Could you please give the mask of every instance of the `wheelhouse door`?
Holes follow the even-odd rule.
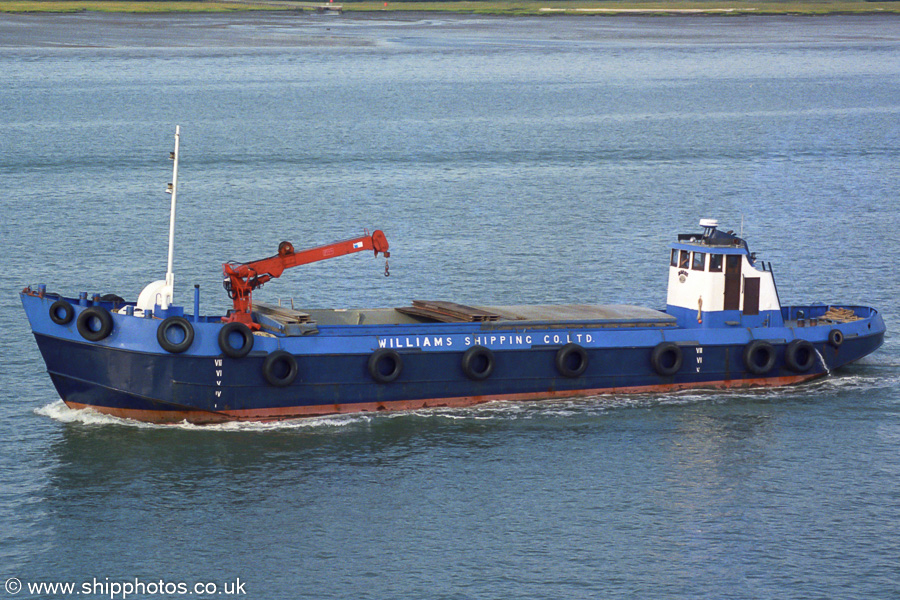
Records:
[[[756,278],[745,278],[744,283],[744,293],[743,314],[748,315],[759,315],[760,278]]]
[[[724,310],[740,310],[741,277],[741,255],[726,255],[724,302]]]

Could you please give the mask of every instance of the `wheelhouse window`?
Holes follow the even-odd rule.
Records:
[[[670,266],[673,267],[677,267],[678,265],[678,250],[673,248],[671,251],[671,255]]]
[[[719,254],[711,254],[709,264],[709,272],[722,272],[723,264],[723,255]]]
[[[690,252],[686,250],[680,250],[679,265],[680,268],[688,268],[690,259]]]
[[[692,262],[691,269],[697,271],[704,271],[706,262],[706,253],[700,252],[693,252],[693,258]]]

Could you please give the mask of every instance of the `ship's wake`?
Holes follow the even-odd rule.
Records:
[[[176,429],[203,431],[261,431],[276,430],[338,428],[370,421],[376,416],[364,413],[345,415],[337,415],[267,422],[234,422],[200,425],[184,422],[169,424],[155,424],[103,414],[89,408],[76,410],[69,408],[61,399],[34,410],[36,414],[51,418],[62,423],[74,423],[93,426],[123,426],[139,428]]]

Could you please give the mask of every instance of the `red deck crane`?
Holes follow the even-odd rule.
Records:
[[[255,330],[260,326],[252,320],[252,291],[272,279],[280,277],[285,269],[372,249],[376,257],[381,252],[386,258],[390,256],[387,239],[381,230],[375,230],[372,234],[345,240],[297,252],[290,242],[284,241],[279,244],[277,255],[243,264],[233,263],[223,263],[224,286],[233,302],[234,310],[227,316],[221,319],[226,322],[240,322]]]

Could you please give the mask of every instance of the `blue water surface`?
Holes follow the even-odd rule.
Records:
[[[900,308],[898,188],[900,179],[900,19],[893,16],[806,18],[493,18],[440,15],[0,15],[0,228],[5,285],[0,304],[0,582],[22,581],[19,598],[51,597],[28,589],[37,582],[100,583],[80,597],[112,597],[110,584],[127,581],[244,584],[245,597],[270,599],[705,598],[900,598],[900,346],[894,333]],[[669,242],[706,216],[742,233],[762,259],[772,262],[782,301],[858,303],[881,309],[890,332],[881,351],[819,383],[777,390],[623,396],[202,428],[148,426],[65,409],[52,387],[17,299],[21,287],[42,282],[59,292],[115,292],[130,298],[165,273],[172,138],[176,123],[183,127],[175,269],[177,300],[189,304],[194,283],[200,284],[204,311],[226,310],[220,263],[271,256],[283,239],[302,249],[381,227],[391,242],[390,279],[381,260],[361,255],[295,269],[255,295],[312,307],[400,306],[419,298],[475,303],[626,303],[664,307]]]

